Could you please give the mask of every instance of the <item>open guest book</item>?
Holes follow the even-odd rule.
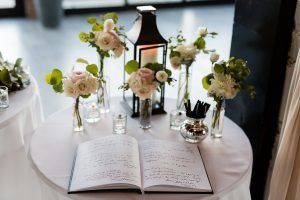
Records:
[[[199,150],[196,145],[158,140],[146,140],[139,142],[133,137],[126,135],[112,135],[114,136],[101,137],[78,145],[69,184],[69,193],[89,191],[116,190],[134,190],[142,192],[166,192],[199,193],[213,193]]]

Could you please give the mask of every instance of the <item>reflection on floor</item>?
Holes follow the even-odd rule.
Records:
[[[93,49],[89,48],[78,40],[78,33],[81,31],[89,31],[89,26],[85,21],[86,17],[98,15],[94,14],[75,16],[66,16],[60,29],[46,29],[42,27],[38,21],[22,19],[0,19],[0,50],[4,57],[12,61],[19,57],[23,58],[24,64],[29,65],[32,73],[38,82],[46,117],[57,110],[67,106],[71,105],[72,100],[60,95],[54,94],[49,86],[45,84],[44,77],[54,66],[64,70],[71,69],[77,57],[81,57],[87,59],[91,62],[97,62],[97,56]],[[231,40],[234,9],[234,5],[215,5],[213,6],[198,6],[183,8],[162,9],[158,10],[157,15],[158,26],[161,33],[165,38],[175,35],[177,30],[183,30],[184,35],[190,40],[196,37],[196,31],[199,26],[203,26],[207,27],[211,30],[219,33],[216,39],[209,39],[207,43],[209,48],[214,48],[221,54],[221,58],[227,58],[229,55]],[[0,158],[0,200],[12,200],[16,199],[29,200],[35,200],[44,199],[41,195],[41,188],[37,186],[40,180],[35,176],[32,170],[24,158],[24,149],[17,152],[12,152],[10,155]],[[198,61],[193,66],[192,99],[200,98],[203,100],[212,101],[206,98],[206,94],[201,85],[201,78],[211,70],[211,67],[208,56],[200,55]],[[116,60],[108,60],[105,64],[107,67],[106,74],[112,77],[110,82],[110,92],[111,96],[117,96],[121,95],[121,91],[117,89],[122,82],[123,58]],[[125,25],[127,29],[131,27],[136,15],[134,11],[120,12],[120,24]],[[177,84],[173,87],[167,87],[166,92],[167,97],[176,98],[177,90]],[[178,72],[174,72],[174,76],[178,78]],[[166,65],[170,68],[169,61]]]

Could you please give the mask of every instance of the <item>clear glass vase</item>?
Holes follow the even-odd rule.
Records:
[[[101,117],[101,115],[99,107],[97,101],[97,93],[93,93],[88,98],[84,100],[83,105],[83,113],[85,121],[89,123],[95,123],[99,121]]]
[[[73,131],[76,132],[82,132],[84,129],[83,121],[81,117],[81,115],[80,100],[78,96],[75,100],[75,102],[73,108]]]
[[[211,136],[214,138],[220,138],[222,137],[223,127],[223,123],[225,115],[225,100],[219,100],[213,110],[213,112],[211,124]]]
[[[97,101],[99,110],[101,114],[109,113],[110,109],[109,92],[109,78],[107,76],[103,76],[103,77],[100,81],[99,87],[97,93]]]
[[[178,92],[177,101],[177,110],[185,110],[184,107],[184,102],[190,98],[190,93],[191,83],[192,75],[190,72],[189,68],[179,74]]]
[[[151,123],[152,107],[152,101],[150,97],[149,99],[141,100],[140,101],[140,128],[144,129],[148,129],[151,128]]]

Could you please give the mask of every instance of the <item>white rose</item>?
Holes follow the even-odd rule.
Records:
[[[70,97],[77,98],[79,95],[79,91],[78,91],[76,86],[75,85],[72,81],[71,79],[64,79],[63,82],[63,87],[64,93],[67,94],[65,95]]]
[[[113,29],[115,26],[114,21],[111,19],[107,19],[106,21],[105,19],[104,26],[104,31],[108,32],[112,30],[113,30]]]
[[[78,80],[75,84],[75,88],[76,87],[80,95],[88,95],[89,93],[89,86],[87,82],[87,79],[82,79]]]
[[[182,68],[181,67],[181,59],[179,57],[175,56],[175,57],[170,58],[170,62],[172,66],[175,70],[178,69]]]
[[[210,57],[210,61],[213,63],[217,62],[219,59],[219,54],[218,54],[214,52],[212,53],[211,53]]]
[[[205,37],[208,33],[208,31],[206,27],[199,27],[198,29],[198,33],[201,37]]]
[[[116,58],[120,57],[122,54],[124,50],[124,49],[123,45],[119,44],[113,51]]]
[[[168,79],[168,75],[165,71],[161,70],[162,71],[158,71],[155,76],[158,81],[162,83],[167,81]]]
[[[176,52],[177,50],[180,54],[180,57],[185,60],[194,60],[199,51],[197,49],[193,44],[187,44],[189,45],[183,44],[178,46],[175,49]]]
[[[153,86],[151,83],[150,85],[148,84],[144,85],[143,85],[140,90],[137,91],[136,94],[141,100],[143,100],[151,98],[151,96],[154,90],[153,91]]]
[[[95,41],[96,45],[100,47],[102,50],[106,51],[114,49],[117,45],[118,42],[116,37],[113,33],[101,31],[102,32],[99,31],[95,32]]]

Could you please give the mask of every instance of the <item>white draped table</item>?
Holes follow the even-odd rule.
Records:
[[[86,132],[81,134],[72,132],[72,127],[71,108],[57,112],[52,115],[35,133],[32,138],[29,155],[34,169],[39,176],[43,181],[42,199],[76,199],[80,200],[123,199],[131,199],[180,200],[185,199],[189,200],[212,199],[235,200],[246,200],[251,199],[249,189],[252,166],[252,151],[249,141],[240,127],[227,118],[225,119],[224,126],[223,138],[219,139],[215,139],[208,137],[199,144],[200,149],[214,193],[215,194],[144,194],[111,192],[99,193],[100,192],[75,194],[68,195],[67,190],[73,159],[75,148],[80,143],[94,138],[106,136],[112,134],[112,118],[110,113],[96,124],[85,124]],[[128,118],[128,124],[127,133],[139,140],[154,138],[181,142],[185,142],[178,132],[169,129],[169,115],[154,115],[152,118],[152,128],[147,131],[143,131],[139,126],[138,119]],[[118,97],[111,100],[112,113],[124,110]],[[175,101],[167,99],[165,103],[167,111],[175,107]],[[206,119],[210,119],[209,115]]]
[[[42,122],[43,118],[40,99],[38,87],[34,78],[31,76],[31,84],[26,88],[17,92],[13,92],[9,94],[9,107],[5,110],[0,112],[0,157],[8,153],[23,147],[24,143],[24,138],[30,135],[38,126]]]

